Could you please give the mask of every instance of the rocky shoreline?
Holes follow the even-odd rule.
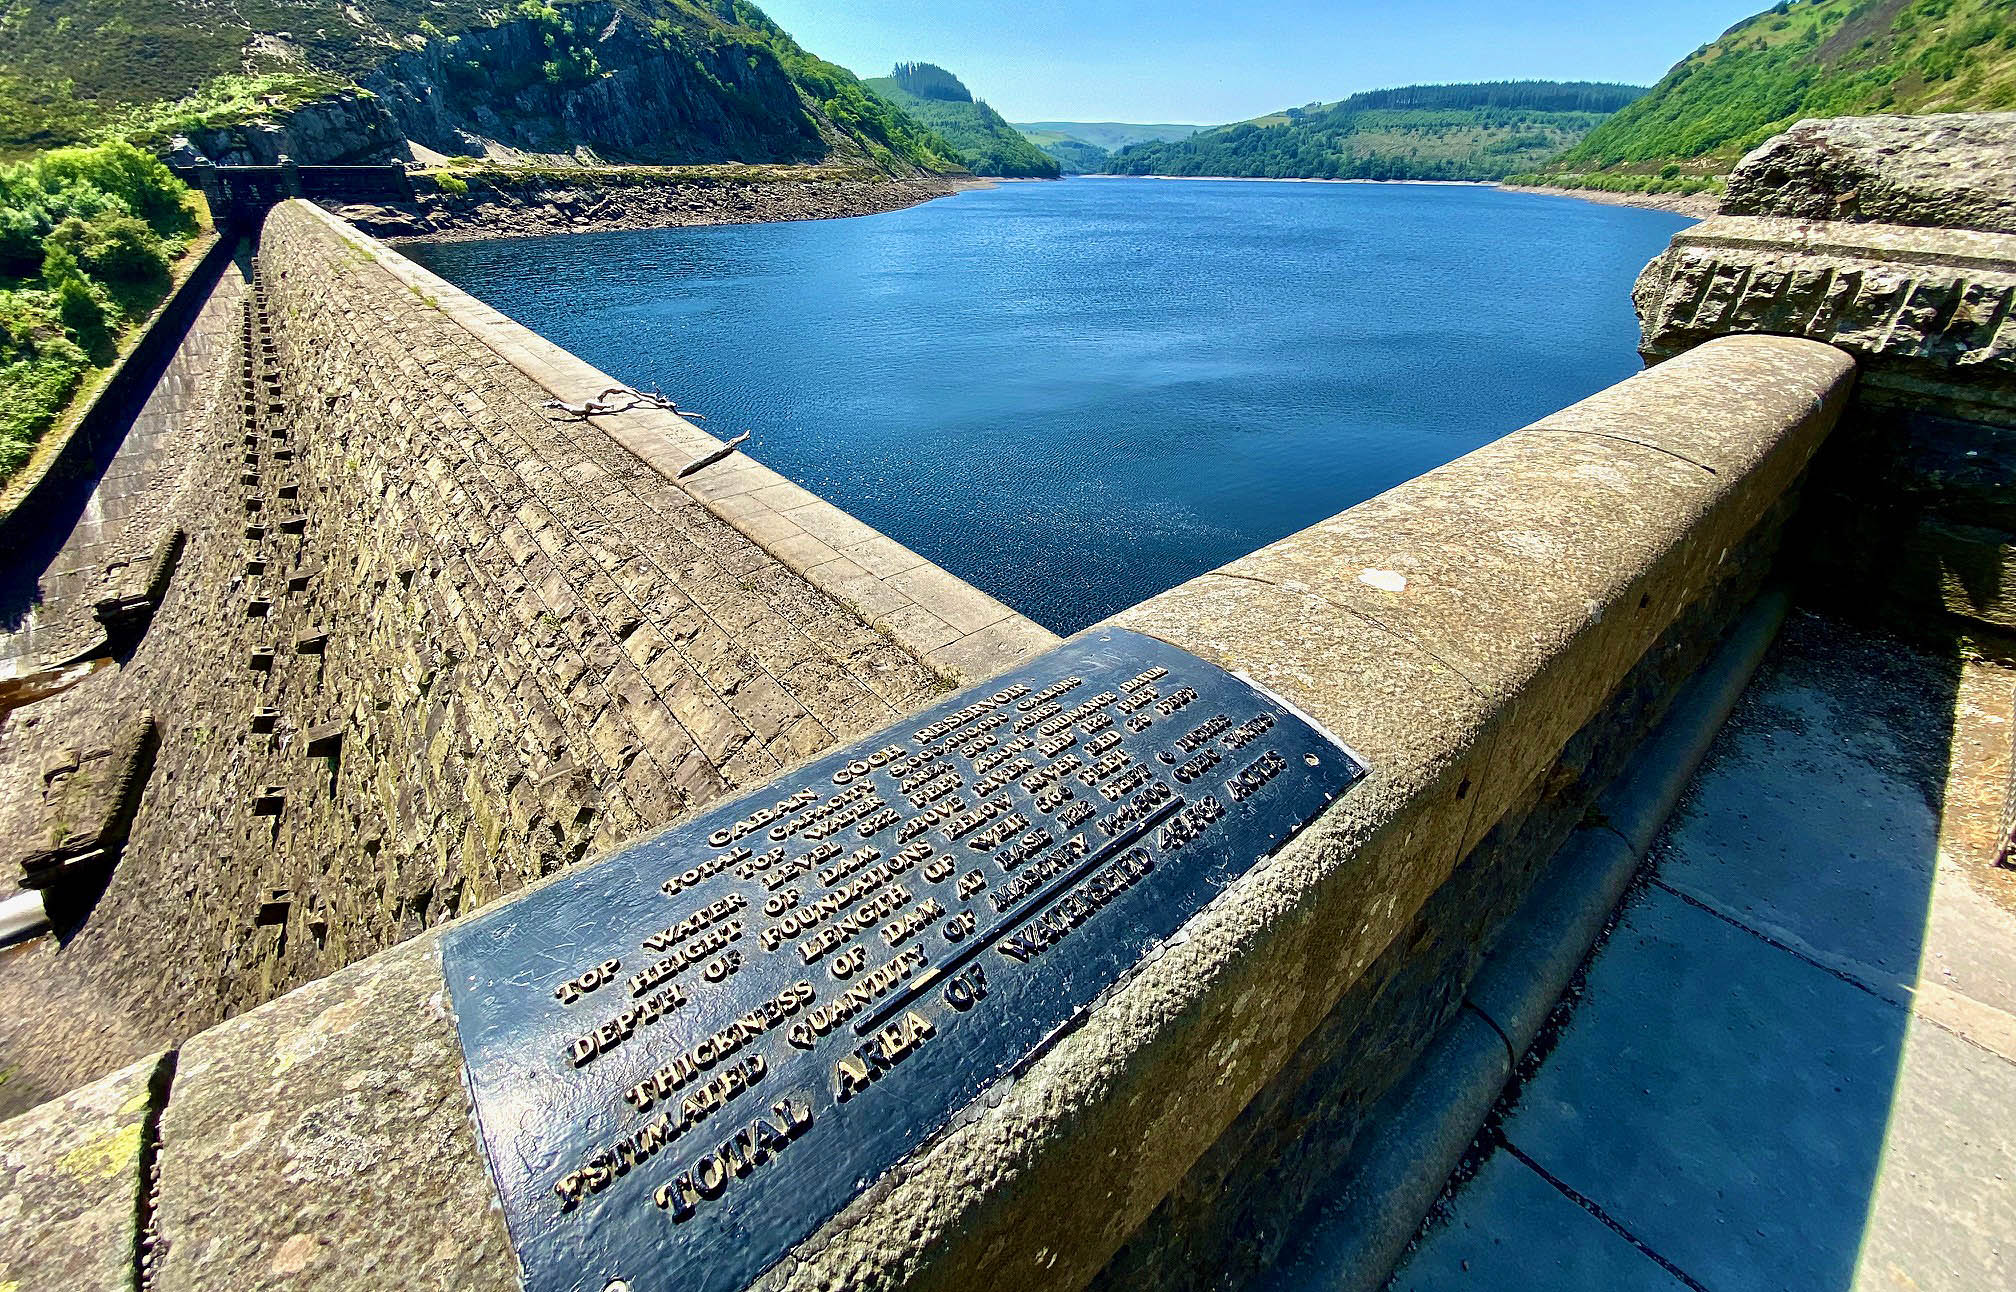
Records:
[[[1498,188],[1508,192],[1576,198],[1600,204],[1626,206],[1665,211],[1700,220],[1709,218],[1717,213],[1722,198],[1712,193],[1687,194],[1669,193],[1628,193],[1591,189],[1500,184]]]
[[[425,191],[412,202],[377,205],[329,205],[329,209],[369,235],[389,241],[457,241],[671,227],[825,219],[884,213],[985,185],[979,181],[938,178],[668,178],[615,174],[569,175],[543,172],[531,175],[451,177],[466,185],[467,192]]]

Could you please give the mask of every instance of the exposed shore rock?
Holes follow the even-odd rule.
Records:
[[[469,179],[467,194],[426,191],[414,202],[382,205],[330,205],[330,209],[367,233],[379,238],[449,241],[667,227],[823,219],[890,212],[981,185],[971,180],[837,178],[713,178],[669,181],[584,172],[579,179],[542,172],[538,177]]]
[[[910,178],[938,173],[936,154],[922,155],[903,132],[875,121],[857,122],[794,76],[773,47],[733,23],[700,39],[679,24],[699,20],[687,8],[640,5],[589,0],[557,10],[532,6],[484,13],[486,25],[383,47],[351,86],[295,106],[273,98],[250,120],[188,132],[191,147],[222,165],[273,164],[283,154],[304,165],[485,159],[489,164],[557,166],[840,165]]]
[[[1859,117],[1801,121],[1744,157],[1730,179],[1722,214],[1897,224],[2016,234],[2016,113]]]
[[[1716,214],[1719,198],[1712,193],[1690,194],[1668,193],[1625,193],[1590,189],[1502,184],[1498,188],[1511,192],[1576,198],[1600,204],[1626,206],[1665,211],[1698,219],[1705,219]]]

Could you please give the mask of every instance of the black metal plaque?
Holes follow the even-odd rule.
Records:
[[[1144,954],[1366,773],[1362,763],[1276,698],[1168,644],[1120,630],[1085,634],[1019,669],[673,830],[447,931],[443,959],[483,1143],[531,1292],[727,1292],[752,1280],[980,1094],[1059,1037]]]

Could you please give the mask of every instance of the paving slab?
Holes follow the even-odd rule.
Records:
[[[1663,883],[1901,1003],[1908,1002],[1918,972],[1940,835],[1939,798],[1947,770],[1942,713],[1952,710],[1952,668],[1907,651],[1878,652],[1862,640],[1826,641],[1810,622],[1794,628],[1800,649],[1774,657],[1679,807],[1651,858]]]
[[[2016,876],[1992,866],[2009,757],[2010,672],[1984,661],[1933,657],[1830,621],[1796,615],[1652,848],[1647,877],[1588,966],[1565,1023],[1526,1059],[1524,1084],[1500,1106],[1505,1149],[1485,1155],[1475,1182],[1452,1196],[1448,1222],[1428,1231],[1394,1286],[1424,1289],[1470,1286],[1460,1264],[1501,1240],[1514,1250],[1549,1240],[1499,1196],[1515,1163],[1571,1204],[1580,1198],[1685,1282],[1709,1290],[1962,1292],[2016,1286],[2016,1018],[2008,1010],[2016,951]],[[1614,1275],[1569,1264],[1546,1286],[1580,1290],[1618,1286]],[[1598,1258],[1609,1244],[1563,1232]]]
[[[1662,889],[1652,888],[1630,906],[1588,975],[1586,991],[1561,1042],[1527,1085],[1505,1126],[1506,1136],[1546,1169],[1714,1292],[1842,1288],[1852,1271],[1883,1147],[1907,1020],[1906,1011]]]
[[[1913,1020],[1906,1044],[1902,1073],[1894,1098],[1878,1187],[1871,1202],[1853,1286],[1859,1292],[1955,1292],[2016,1287],[2016,1122],[2016,1065],[1920,1017]]]
[[[1481,1292],[1550,1292],[1565,1288],[1603,1289],[1607,1292],[1685,1292],[1686,1286],[1639,1248],[1572,1201],[1514,1156],[1500,1152],[1489,1159],[1458,1195],[1458,1201],[1389,1286],[1389,1292],[1440,1292],[1444,1289],[1477,1289]]]

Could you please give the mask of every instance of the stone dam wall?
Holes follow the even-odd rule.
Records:
[[[617,384],[578,363],[557,376],[477,335],[435,296],[471,306],[396,256],[298,201],[267,219],[240,336],[200,439],[202,459],[177,512],[185,550],[145,640],[93,706],[105,725],[146,710],[159,726],[159,750],[118,869],[58,963],[157,1045],[180,1038],[774,775],[783,766],[879,727],[940,693],[990,653],[1004,663],[1055,638],[839,513],[806,512],[863,560],[906,574],[912,591],[896,590],[820,543],[769,551],[603,427],[544,406],[556,393],[523,370],[603,388]],[[662,452],[682,466],[714,441],[672,414],[647,409],[622,434],[685,435]],[[902,620],[894,631],[797,571],[812,555],[834,585]],[[931,596],[947,614],[992,632],[980,639],[927,613]],[[729,460],[709,473],[750,483],[747,467]]]
[[[317,212],[293,203],[268,220],[256,297],[274,337],[251,321],[252,392],[271,415],[224,459],[261,501],[216,503],[202,532],[224,532],[176,582],[216,590],[192,622],[215,651],[187,662],[247,725],[199,743],[169,720],[149,801],[161,813],[169,783],[228,784],[206,826],[234,849],[301,839],[257,872],[273,943],[239,1000],[327,971],[308,912],[329,911],[322,948],[404,940],[0,1129],[17,1193],[96,1135],[135,1146],[90,1188],[60,1180],[61,1219],[0,1246],[0,1270],[79,1270],[123,1255],[147,1289],[358,1285],[518,1289],[522,1275],[475,1132],[435,926],[449,908],[465,911],[708,794],[758,786],[796,751],[858,735],[1048,643],[754,464],[711,466],[684,491],[666,483],[706,438],[662,412],[597,419],[597,436],[541,413],[542,397],[585,398],[599,375]],[[766,1288],[1201,1285],[1263,1268],[1340,1170],[1383,1093],[1458,1011],[1501,923],[1673,690],[1770,575],[1811,461],[1847,403],[1856,365],[1842,350],[1809,340],[1747,337],[1708,343],[1428,475],[1119,615],[1113,621],[1260,682],[1364,756],[1372,771],[1269,860],[1218,893],[1075,1021],[823,1224],[758,1280]],[[730,639],[814,643],[791,667],[854,689],[850,702],[686,650],[728,611],[761,611]],[[218,869],[192,842],[175,871],[123,863],[105,902]],[[327,856],[311,840],[376,838],[376,853]],[[848,655],[809,627],[846,609]],[[100,915],[87,928],[107,966],[121,943]],[[724,715],[720,747],[697,739],[695,712]],[[340,565],[308,547],[320,533],[343,534]],[[250,648],[271,643],[273,671],[252,668]]]

